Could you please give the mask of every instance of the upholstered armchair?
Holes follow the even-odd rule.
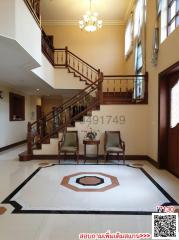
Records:
[[[60,140],[58,145],[59,159],[59,163],[60,161],[63,153],[65,159],[67,154],[71,154],[70,155],[74,154],[76,156],[76,160],[78,164],[79,156],[79,147],[78,132],[76,131],[68,131],[64,133],[61,142]]]
[[[125,142],[121,140],[120,131],[105,131],[104,148],[105,155],[105,159],[107,162],[109,154],[117,154],[118,160],[120,160],[119,156],[122,155],[124,165],[125,163]]]

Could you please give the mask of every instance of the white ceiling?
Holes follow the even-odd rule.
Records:
[[[47,95],[45,96],[52,95],[59,96],[65,97],[63,96],[70,97],[80,91],[78,90],[68,90],[54,89],[34,74],[31,70],[32,69],[40,66],[39,65],[15,40],[5,38],[0,36],[0,73],[0,84],[8,87],[12,89],[17,89],[29,95]],[[40,91],[35,90],[40,88]]]
[[[71,20],[75,21],[80,19],[89,8],[89,0],[42,0],[41,3],[41,7],[42,21],[71,21]],[[128,15],[133,4],[134,0],[92,0],[92,10],[98,12],[100,17],[105,21],[117,21],[122,23],[126,20],[126,16]]]

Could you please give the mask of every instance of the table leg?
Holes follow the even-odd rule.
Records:
[[[84,144],[84,163],[86,163],[86,144]]]
[[[99,144],[97,144],[97,163],[98,165],[98,161],[99,149]]]

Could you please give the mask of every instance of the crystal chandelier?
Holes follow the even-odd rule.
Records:
[[[83,19],[79,21],[79,25],[80,29],[83,29],[88,32],[93,32],[97,30],[98,29],[102,28],[102,22],[103,24],[102,20],[98,20],[98,13],[96,12],[92,12],[92,0],[90,0],[90,10],[86,12],[86,13],[83,17]]]

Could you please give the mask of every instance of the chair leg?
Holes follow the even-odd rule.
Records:
[[[125,166],[125,153],[123,153],[123,163]]]
[[[118,163],[120,159],[119,158],[119,153],[117,153],[117,157]]]
[[[59,165],[60,163],[61,157],[60,152],[58,156],[59,161]]]
[[[79,153],[77,151],[76,155],[76,159],[78,165],[79,163]]]
[[[108,160],[108,153],[106,153],[105,156],[105,162],[109,161]]]
[[[66,152],[64,152],[64,162],[66,159]]]

